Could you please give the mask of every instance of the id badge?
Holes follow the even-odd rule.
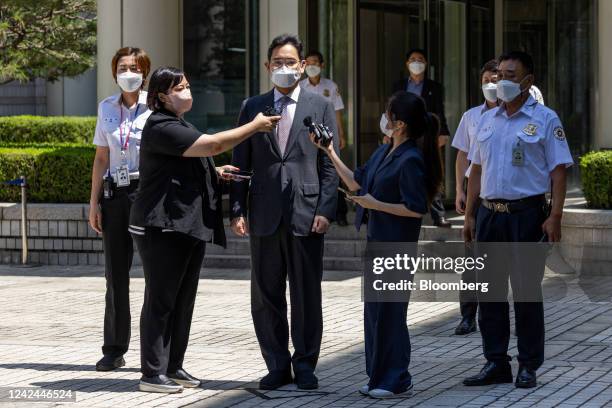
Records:
[[[512,150],[512,165],[515,166],[524,166],[524,149],[519,142],[518,144],[514,146]]]
[[[128,161],[126,152],[123,148],[121,151],[121,166],[123,167],[127,167],[128,165]]]
[[[118,166],[116,174],[117,178],[117,186],[120,187],[125,187],[130,185],[129,174],[129,170],[127,166],[123,165],[119,167]]]

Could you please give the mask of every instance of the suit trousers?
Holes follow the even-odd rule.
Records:
[[[543,236],[541,226],[546,217],[542,206],[538,205],[513,214],[494,212],[481,205],[477,211],[476,224],[476,237],[478,242],[538,242]],[[545,331],[543,301],[514,302],[515,320],[519,364],[534,370],[538,369],[544,361]],[[508,361],[512,358],[507,354],[510,337],[509,302],[500,302],[486,301],[485,294],[479,294],[479,304],[480,311],[478,320],[483,341],[483,350],[487,361]],[[525,259],[509,254],[507,259],[513,270],[518,272],[528,270],[527,276],[520,276],[525,286],[530,288],[541,299],[541,283],[543,278],[546,258],[544,254],[539,258]],[[507,282],[509,275],[515,295],[520,288],[514,286],[512,272],[506,269],[492,271],[496,274],[505,274],[505,294],[508,292]],[[529,262],[529,267],[520,267],[521,263]]]
[[[205,242],[185,234],[174,232],[164,232],[159,228],[146,228],[144,235],[133,235],[142,259],[145,282],[145,292],[140,321],[141,370],[144,376],[166,375],[182,368],[185,352],[187,348],[199,277],[205,252]]]
[[[104,342],[102,348],[103,354],[118,357],[126,353],[128,349],[131,335],[131,319],[129,297],[129,274],[133,259],[133,240],[128,230],[130,209],[133,199],[133,194],[138,186],[138,181],[132,181],[129,187],[116,188],[112,199],[101,199],[100,203],[102,215],[103,243],[104,247],[106,287],[104,325]]]
[[[321,289],[323,262],[324,238],[322,234],[311,234],[307,236],[296,236],[291,232],[291,227],[282,220],[278,228],[271,236],[251,236],[250,241],[252,266],[251,289],[251,309],[256,333],[263,357],[270,372],[279,371],[289,371],[292,364],[294,372],[314,372],[319,357],[323,327]],[[295,349],[292,357],[288,349],[289,335],[289,326],[287,317],[286,284],[287,276],[289,281],[291,304],[291,337]]]

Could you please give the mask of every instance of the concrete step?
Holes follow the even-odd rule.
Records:
[[[425,225],[421,227],[420,240],[433,241],[462,241],[462,225],[454,225],[450,228],[441,228],[429,225]],[[367,229],[365,224],[358,233],[352,225],[341,227],[333,223],[325,236],[326,241],[347,240],[352,240],[365,241],[367,236]],[[241,239],[234,235],[230,228],[226,224],[226,235],[230,240],[235,239]]]
[[[231,269],[250,269],[250,255],[206,255],[204,262],[204,267],[208,268]],[[324,259],[324,270],[349,271],[360,272],[362,269],[361,259],[358,257],[326,257]]]
[[[360,257],[366,244],[365,239],[353,240],[343,240],[325,239],[325,254],[340,257]],[[228,239],[227,248],[225,249],[215,245],[208,245],[206,251],[207,255],[224,255],[228,256],[233,255],[248,255],[250,251],[249,239],[233,238],[232,239]]]

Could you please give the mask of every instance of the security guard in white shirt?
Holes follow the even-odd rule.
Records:
[[[103,234],[105,261],[105,275],[107,283],[104,331],[103,357],[96,365],[97,371],[108,371],[125,365],[123,354],[128,350],[131,322],[129,299],[129,272],[132,264],[133,252],[133,240],[128,230],[130,209],[138,183],[139,156],[141,133],[151,112],[146,105],[147,93],[143,90],[151,65],[149,58],[143,50],[133,47],[125,47],[118,50],[112,60],[112,73],[122,92],[104,99],[99,105],[97,123],[93,142],[96,146],[96,153],[93,165],[89,218],[90,226],[97,232]]]
[[[331,101],[336,114],[336,121],[338,129],[339,147],[342,151],[346,145],[346,137],[344,131],[342,116],[344,105],[342,97],[337,84],[330,79],[321,76],[321,72],[325,65],[323,56],[319,51],[313,50],[306,55],[306,63],[305,72],[308,77],[300,81],[300,87],[306,90],[323,96]],[[336,219],[338,225],[343,226],[349,225],[346,218],[348,209],[343,195],[339,192]]]
[[[463,115],[453,138],[452,147],[458,149],[455,166],[456,174],[456,196],[455,201],[456,211],[460,214],[464,214],[465,210],[467,180],[470,170],[468,156],[479,124],[482,116],[485,112],[498,106],[497,91],[497,71],[498,65],[497,60],[491,60],[484,64],[480,72],[480,82],[485,102],[466,111]],[[471,291],[459,291],[460,311],[462,319],[455,329],[455,335],[466,335],[476,330],[476,319],[478,304],[475,292]],[[463,274],[462,279],[466,281],[473,281],[475,277],[471,271]]]
[[[535,80],[532,56],[519,51],[506,54],[499,58],[497,94],[503,105],[484,113],[480,123],[471,155],[472,167],[468,183],[468,192],[464,235],[465,241],[496,242],[518,242],[559,241],[561,237],[561,219],[566,192],[566,170],[573,162],[561,122],[554,111],[536,102],[528,91]],[[514,301],[519,368],[514,386],[521,388],[536,387],[536,371],[544,361],[544,318],[541,288],[545,265],[545,258],[528,261],[537,264],[539,275],[519,276],[532,291],[535,287],[540,301]],[[473,386],[512,382],[513,378],[507,354],[510,336],[509,302],[480,302],[479,324],[483,340],[483,349],[487,362],[479,374],[465,379],[464,385]],[[545,196],[552,184],[552,204],[549,212],[546,203]],[[482,200],[477,209],[478,197]]]

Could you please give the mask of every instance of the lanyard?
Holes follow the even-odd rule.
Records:
[[[120,103],[120,121],[119,126],[120,140],[121,150],[122,152],[126,151],[129,145],[129,140],[132,129],[135,121],[138,115],[138,112],[140,105],[137,101],[137,107],[135,112],[134,119],[130,125],[126,136],[125,143],[123,137],[123,108]]]

